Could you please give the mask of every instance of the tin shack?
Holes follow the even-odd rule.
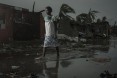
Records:
[[[29,12],[29,10],[24,8],[12,6],[3,4],[0,4],[0,42],[8,41],[17,40],[28,40],[39,39],[44,37],[44,22],[43,17],[41,13],[42,12]]]

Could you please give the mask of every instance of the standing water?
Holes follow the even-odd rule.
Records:
[[[79,48],[74,50],[70,50],[62,53],[63,49],[60,50],[60,57],[58,58],[56,58],[56,53],[47,53],[45,59],[35,59],[39,56],[29,54],[23,55],[2,55],[0,57],[0,78],[101,78],[100,75],[102,73],[105,71],[109,71],[110,75],[111,73],[112,75],[117,73],[117,38],[112,38],[109,40],[103,40],[105,39],[99,40],[91,40],[87,41],[86,46],[83,48]]]

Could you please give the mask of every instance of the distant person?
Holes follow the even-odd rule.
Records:
[[[46,51],[47,48],[50,47],[55,47],[57,52],[57,56],[59,56],[59,49],[58,45],[57,32],[57,23],[54,16],[50,13],[52,13],[52,8],[49,6],[45,8],[46,14],[48,14],[44,17],[45,23],[45,37],[43,49],[43,57],[45,57]]]

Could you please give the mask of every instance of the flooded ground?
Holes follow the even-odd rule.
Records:
[[[12,48],[11,49],[11,45],[5,45],[4,47],[0,48],[0,78],[107,78],[105,77],[100,77],[100,74],[104,72],[105,71],[109,71],[112,75],[117,73],[117,38],[113,37],[115,38],[107,39],[101,39],[89,40],[85,43],[82,45],[84,45],[83,47],[79,47],[75,46],[76,47],[70,46],[71,44],[70,44],[66,47],[61,46],[60,49],[60,57],[58,58],[56,57],[56,53],[54,49],[48,49],[48,51],[44,59],[39,59],[42,54],[42,47],[36,43],[30,43],[34,45],[30,46],[22,46],[22,45],[20,46],[21,43],[16,46],[17,45],[12,46]],[[74,43],[72,44],[73,46],[74,44]]]

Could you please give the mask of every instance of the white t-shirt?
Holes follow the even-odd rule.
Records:
[[[54,24],[55,18],[54,16],[48,16],[50,15],[47,16],[44,18],[45,22],[45,33],[46,31],[45,35],[48,36],[53,36],[51,35],[55,36],[55,28]]]

